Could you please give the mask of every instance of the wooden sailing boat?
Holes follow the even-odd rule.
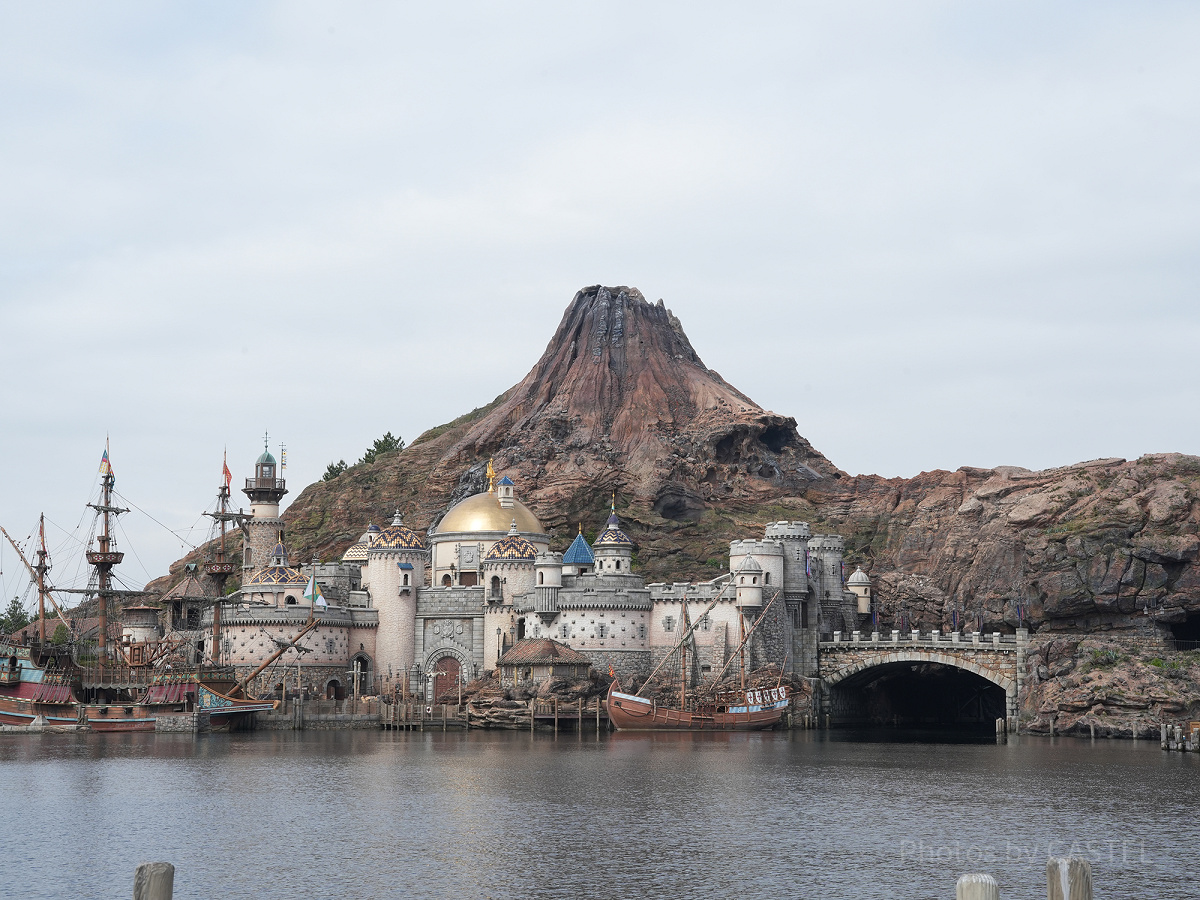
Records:
[[[688,621],[687,602],[683,601],[683,634],[673,651],[651,674],[646,683],[678,652],[680,660],[681,684],[678,707],[663,705],[644,697],[619,691],[617,679],[610,685],[606,700],[608,719],[617,730],[678,731],[749,731],[775,728],[781,724],[789,706],[787,688],[781,684],[771,689],[746,691],[744,646],[775,600],[771,600],[763,610],[754,626],[747,630],[739,608],[740,642],[731,658],[713,680],[717,683],[735,657],[741,661],[741,691],[719,693],[710,701],[697,704],[689,709],[687,698],[687,644],[697,625],[714,608],[724,592],[724,587],[695,623]]]
[[[220,612],[225,581],[234,569],[226,558],[225,541],[228,522],[240,522],[240,516],[229,509],[231,473],[223,460],[223,482],[218,492],[218,511],[207,514],[219,525],[220,536],[215,559],[208,562],[205,569],[216,585],[216,598],[213,608],[212,650],[207,665],[201,659],[196,666],[175,671],[171,664],[153,668],[162,656],[154,652],[135,652],[145,648],[131,647],[126,661],[131,682],[141,686],[136,703],[92,703],[84,706],[81,716],[92,729],[106,731],[154,731],[158,716],[201,711],[208,713],[212,729],[232,728],[246,725],[253,713],[273,710],[279,703],[274,700],[260,700],[246,696],[231,667],[218,665],[221,645]],[[106,498],[111,490],[111,466],[107,466],[105,501],[98,509],[109,506]],[[106,521],[100,540],[110,532]],[[119,510],[107,509],[104,514],[117,514]]]
[[[0,527],[39,587],[38,638],[24,646],[0,639],[0,723],[28,725],[41,721],[49,725],[79,725],[99,731],[155,731],[158,716],[206,710],[215,729],[246,723],[252,713],[274,709],[279,702],[247,697],[232,668],[215,665],[180,666],[163,665],[163,653],[148,644],[127,646],[109,640],[108,608],[111,598],[141,596],[145,592],[114,589],[111,570],[124,559],[113,541],[112,518],[128,511],[112,505],[115,481],[106,446],[101,465],[101,502],[89,505],[97,512],[100,523],[96,549],[89,548],[86,557],[94,572],[87,589],[56,589],[95,597],[98,605],[98,631],[95,644],[74,640],[65,649],[46,644],[45,601],[49,601],[68,629],[72,628],[53,597],[45,576],[50,568],[43,527],[37,565],[31,564],[5,530]],[[237,518],[228,508],[230,475],[226,464],[218,514],[210,514],[221,523],[221,542],[216,559],[206,567],[218,586],[218,599],[233,568],[225,559],[224,539],[227,522]],[[213,633],[214,660],[220,644],[220,617],[216,612]]]

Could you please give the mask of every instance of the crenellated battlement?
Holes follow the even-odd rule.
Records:
[[[774,540],[762,540],[748,539],[730,541],[730,557],[754,556],[758,558],[775,557],[782,557],[784,552],[783,545]]]
[[[808,523],[799,521],[793,522],[781,521],[768,523],[765,527],[765,538],[772,540],[806,540],[812,535]]]
[[[808,542],[808,548],[810,552],[821,551],[826,551],[840,553],[844,552],[845,546],[844,539],[839,535],[827,535],[813,535]]]

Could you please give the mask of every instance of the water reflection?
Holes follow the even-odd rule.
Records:
[[[177,897],[512,897],[611,896],[656,898],[717,893],[743,897],[952,897],[954,880],[962,871],[990,871],[1000,879],[1004,896],[1040,896],[1046,854],[1077,850],[1092,857],[1098,896],[1192,896],[1191,856],[1200,834],[1187,802],[1200,784],[1200,756],[1162,753],[1155,744],[1020,736],[948,742],[934,734],[834,731],[757,734],[569,734],[398,732],[289,732],[222,735],[0,735],[0,770],[8,811],[20,813],[20,837],[0,859],[0,878],[27,897],[128,896],[135,864],[156,857],[177,863]]]

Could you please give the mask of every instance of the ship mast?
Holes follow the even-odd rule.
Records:
[[[37,553],[37,564],[35,568],[37,579],[39,602],[38,630],[39,634],[39,643],[44,645],[46,640],[45,603],[47,592],[45,580],[45,576],[50,567],[48,560],[48,553],[45,542],[44,514],[41,514],[39,524],[39,536],[40,544]]]
[[[115,479],[109,460],[107,443],[101,466],[102,483],[101,504],[87,504],[99,513],[102,523],[101,532],[98,538],[98,550],[86,552],[87,562],[95,568],[97,583],[96,595],[98,599],[99,615],[97,653],[97,666],[102,669],[107,655],[107,610],[109,599],[113,594],[112,583],[112,568],[123,560],[123,553],[116,550],[111,528],[111,518],[129,511],[112,505],[112,491],[115,484]]]
[[[233,564],[228,561],[226,555],[226,542],[227,526],[229,522],[240,522],[242,515],[231,512],[229,507],[231,476],[226,457],[223,461],[223,482],[218,491],[218,508],[215,513],[205,513],[219,524],[220,535],[214,559],[206,564],[205,570],[216,586],[216,598],[213,606],[212,659],[214,665],[219,664],[221,615],[221,600],[225,592],[225,582],[233,570]]]
[[[680,646],[681,672],[681,684],[680,711],[686,710],[687,670],[687,640],[686,635],[690,632],[690,624],[687,606],[687,599],[685,595],[682,602],[682,624],[685,633],[685,637]]]
[[[50,570],[49,555],[44,542],[44,514],[42,518],[41,541],[41,548],[38,552],[38,565],[32,565],[25,556],[20,547],[1,525],[0,532],[14,549],[28,572],[38,585],[39,589],[39,610],[44,619],[44,602],[47,598],[65,627],[70,631],[70,624],[52,595],[50,587],[46,585],[45,578],[46,573]],[[44,643],[44,623],[42,631]]]

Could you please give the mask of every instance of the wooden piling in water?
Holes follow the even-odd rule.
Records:
[[[133,893],[133,900],[172,900],[173,894],[173,880],[175,868],[170,862],[153,862],[138,865],[135,871]]]
[[[1047,892],[1048,900],[1092,900],[1093,896],[1090,863],[1085,859],[1074,857],[1051,857],[1047,863]]]
[[[994,878],[987,874],[964,874],[957,879],[956,886],[956,900],[1000,900],[999,888]]]

